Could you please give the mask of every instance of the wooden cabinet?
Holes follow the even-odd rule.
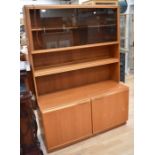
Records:
[[[43,115],[43,123],[45,132],[45,136],[47,148],[51,149],[69,144],[77,140],[79,140],[87,137],[91,135],[92,135],[91,115],[91,108],[90,101],[88,100],[84,100],[86,101],[83,101],[71,104],[67,106],[62,107],[58,107],[56,108],[52,111],[47,112],[44,114]]]
[[[92,100],[92,111],[93,129],[93,133],[95,133],[102,132],[117,126],[123,124],[128,118],[128,96],[129,96],[128,92],[128,88],[120,85],[120,88],[113,89],[106,92],[98,96],[95,96]]]
[[[119,10],[117,6],[92,5],[94,6],[86,5],[31,5],[24,7],[25,17],[25,23],[28,40],[29,55],[31,62],[30,61],[33,74],[33,80],[38,104],[41,115],[43,127],[43,132],[48,152],[49,151],[67,145],[101,131],[112,128],[127,121],[128,110],[127,108],[128,98],[127,87],[120,83],[120,57],[119,20]]]

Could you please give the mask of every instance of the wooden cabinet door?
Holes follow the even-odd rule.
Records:
[[[56,109],[53,111],[52,111],[42,114],[43,120],[44,129],[45,139],[48,151],[52,151],[51,150],[61,146],[63,146],[78,140],[82,139],[91,135],[92,135],[92,131],[91,112],[91,107],[90,100],[85,100],[87,101],[83,101],[80,103],[74,103],[65,107]]]
[[[116,89],[105,93],[100,96],[96,97],[92,99],[92,111],[93,129],[93,133],[97,133],[100,132],[105,131],[114,127],[118,125],[120,125],[126,122],[128,118],[128,89],[124,90],[120,90]]]

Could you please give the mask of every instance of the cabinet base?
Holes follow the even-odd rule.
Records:
[[[127,122],[124,122],[120,124],[115,126],[112,128],[107,129],[104,131],[103,131],[90,135],[87,136],[76,140],[69,143],[67,143],[63,145],[57,146],[53,148],[53,147],[48,149],[47,152],[49,153],[57,151],[66,147],[70,146],[79,142],[81,142],[90,138],[97,136],[101,134],[103,134],[107,132],[122,126],[127,124]]]

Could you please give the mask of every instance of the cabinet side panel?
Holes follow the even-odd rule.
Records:
[[[35,94],[37,98],[38,97],[38,93],[36,83],[34,76],[34,66],[33,62],[32,53],[31,53],[33,49],[33,42],[31,28],[31,23],[30,14],[30,10],[26,7],[23,8],[24,14],[24,24],[27,37],[27,41],[28,51],[29,62],[31,67],[33,79],[33,84],[35,85],[33,85],[35,89],[34,96]]]

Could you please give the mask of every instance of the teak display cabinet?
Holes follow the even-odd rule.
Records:
[[[48,151],[50,151],[70,144],[101,132],[108,130],[125,123],[128,118],[128,87],[118,81],[120,81],[120,62],[119,53],[120,49],[119,26],[119,8],[116,6],[109,6],[95,5],[91,6],[87,5],[31,5],[24,7],[25,17],[25,24],[28,40],[29,55],[33,76],[37,100],[39,107],[41,122],[43,129],[45,143]]]

